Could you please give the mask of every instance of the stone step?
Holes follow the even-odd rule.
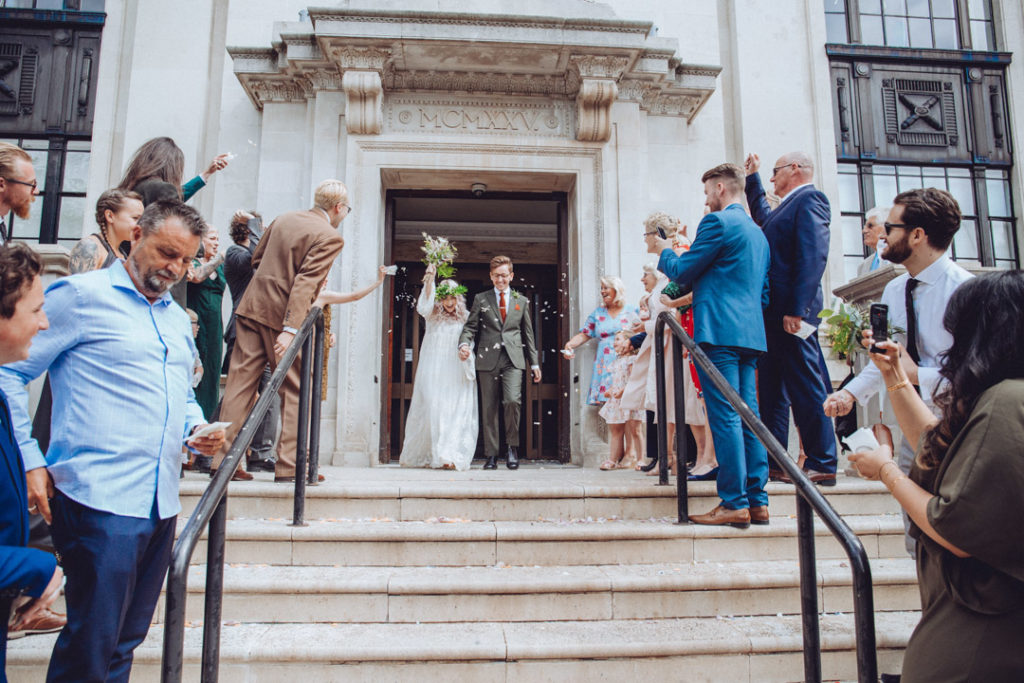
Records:
[[[762,682],[803,680],[801,623],[797,616],[589,621],[388,624],[241,624],[226,622],[221,634],[220,681],[251,683],[290,680],[345,681],[417,680],[446,682],[606,680],[664,680]],[[821,619],[822,667],[825,680],[856,680],[855,645],[852,614],[824,614]],[[905,644],[919,617],[915,612],[883,612],[875,615],[879,672],[899,671]],[[9,643],[7,671],[11,681],[42,681],[56,634],[26,638]],[[136,652],[132,682],[158,681],[163,630],[156,625]],[[184,680],[198,680],[202,632],[198,627],[186,628]]]
[[[676,524],[669,520],[628,521],[620,520],[595,520],[548,522],[473,522],[450,519],[416,522],[330,520],[314,521],[303,527],[292,527],[286,519],[229,520],[227,524],[226,562],[244,564],[401,567],[412,566],[523,566],[637,564],[744,561],[753,558],[764,560],[786,560],[798,557],[796,519],[773,517],[770,524],[741,530],[735,528]],[[899,558],[904,556],[902,519],[897,515],[846,516],[846,521],[862,541],[869,558]],[[845,553],[821,522],[815,522],[817,559],[846,559]],[[205,542],[201,540],[191,561],[197,564],[205,561]]]
[[[323,469],[327,480],[323,484],[307,488],[306,519],[387,519],[395,521],[414,521],[440,517],[485,521],[520,521],[598,518],[644,519],[652,517],[677,517],[676,491],[674,477],[669,486],[658,486],[655,479],[633,471],[602,472],[568,467],[556,472],[537,467],[495,474],[479,470],[461,472],[399,469],[392,467],[357,470],[333,467]],[[256,473],[254,482],[233,482],[229,487],[228,516],[237,519],[293,517],[293,485],[275,484],[270,473]],[[894,513],[900,509],[882,484],[840,475],[836,487],[819,489],[842,516]],[[793,486],[770,481],[767,488],[773,515],[788,516],[795,515],[795,495]],[[689,482],[690,513],[705,512],[718,503],[714,482]],[[180,490],[185,515],[190,514],[209,482],[208,477],[188,472]]]
[[[225,566],[223,619],[241,622],[319,623],[371,623],[573,621],[792,614],[800,612],[799,569],[796,560],[755,562],[703,562],[680,564],[525,567],[418,567],[394,568],[233,565]],[[871,562],[875,606],[877,611],[914,611],[920,607],[914,562],[909,559],[877,559]],[[852,611],[851,571],[845,560],[818,561],[819,609],[827,613]],[[197,566],[190,573],[186,619],[202,620],[206,566]],[[155,615],[158,622],[163,620],[162,604]]]

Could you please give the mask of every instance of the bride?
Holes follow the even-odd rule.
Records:
[[[465,289],[452,280],[445,280],[435,289],[436,266],[428,265],[424,280],[424,286],[417,303],[417,312],[426,319],[426,332],[421,344],[412,400],[407,417],[404,442],[399,462],[402,467],[426,467],[465,470],[469,469],[476,449],[478,430],[477,392],[472,354],[466,362],[458,359],[458,339],[468,314],[464,296]]]

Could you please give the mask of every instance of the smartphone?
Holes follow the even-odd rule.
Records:
[[[877,346],[877,342],[886,341],[888,338],[888,306],[885,304],[876,303],[871,305],[869,315],[874,342],[870,348],[870,352],[881,353],[886,352]]]
[[[662,227],[658,226],[656,229],[658,234],[661,239],[667,239],[667,236],[665,231]]]

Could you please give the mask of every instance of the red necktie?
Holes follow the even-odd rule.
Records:
[[[506,318],[506,313],[505,292],[501,290],[500,295],[499,308],[501,316],[502,322],[505,322]]]

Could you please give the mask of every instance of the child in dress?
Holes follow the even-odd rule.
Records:
[[[620,405],[620,400],[636,359],[636,351],[630,342],[629,331],[624,330],[616,333],[613,344],[617,355],[611,369],[612,385],[606,392],[607,401],[598,413],[610,427],[610,456],[599,468],[603,470],[620,469],[632,469],[638,461],[641,444],[641,427],[644,416],[641,410],[625,410]]]

